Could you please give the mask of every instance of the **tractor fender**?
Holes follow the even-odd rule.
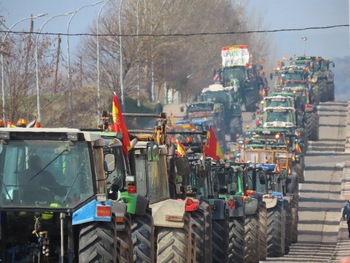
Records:
[[[170,199],[162,201],[149,205],[152,210],[152,215],[154,222],[154,226],[160,227],[179,228],[183,228],[184,226],[185,203],[183,200],[177,200]]]
[[[262,198],[264,199],[263,200],[266,204],[266,208],[269,209],[270,209],[276,206],[277,204],[277,197],[271,195],[267,197]]]
[[[106,201],[104,202],[93,200],[72,213],[72,225],[77,225],[89,222],[99,221],[103,221],[107,222],[112,220],[112,208],[113,206],[112,201]],[[99,215],[98,211],[99,210],[97,209],[102,207],[103,209],[101,215]],[[122,210],[124,206],[123,207],[121,203],[120,209]]]
[[[221,199],[209,199],[209,204],[212,214],[212,219],[215,220],[225,219],[225,217],[226,201]]]
[[[251,198],[249,202],[245,204],[245,215],[251,215],[255,214],[256,210],[257,212],[259,202],[258,201],[257,199],[253,198]]]
[[[233,196],[233,200],[235,201],[235,207],[234,209],[230,209],[230,208],[227,204],[229,215],[229,217],[243,217],[245,214],[245,203],[243,199],[243,196],[240,196],[236,195],[238,196]]]

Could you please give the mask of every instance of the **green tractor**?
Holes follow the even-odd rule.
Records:
[[[225,88],[220,84],[213,84],[208,87],[203,89],[201,93],[202,101],[209,101],[214,102],[217,108],[222,107],[222,120],[224,123],[221,128],[224,132],[224,134],[229,134],[231,138],[231,141],[235,141],[237,135],[242,134],[242,117],[241,106],[242,100],[239,94],[239,84],[237,80],[230,84],[232,85]]]
[[[319,102],[334,101],[334,73],[330,69],[330,65],[334,66],[334,62],[328,60],[319,56],[296,56],[290,63],[290,65],[294,65],[307,68],[309,69],[312,86],[311,90],[315,97],[315,103],[319,105]]]
[[[261,195],[254,191],[249,191],[248,184],[247,170],[248,164],[236,162],[233,160],[227,160],[225,165],[222,166],[218,173],[218,177],[220,186],[219,194],[219,198],[225,199],[229,203],[234,204],[235,208],[230,210],[229,216],[230,234],[232,241],[231,251],[228,252],[234,260],[234,262],[258,262],[262,260],[266,260],[267,254],[267,227],[266,206]]]
[[[222,67],[217,71],[219,72],[214,71],[214,77],[218,78],[223,88],[230,87],[234,84],[238,84],[238,90],[239,96],[244,104],[246,111],[254,112],[256,109],[259,102],[266,93],[268,89],[266,79],[263,75],[264,70],[262,65],[253,64],[248,62],[251,58],[248,51],[248,47],[243,45],[236,45],[238,46],[223,47],[221,52],[222,58]]]
[[[298,115],[303,116],[302,120],[307,132],[308,139],[313,141],[317,141],[319,137],[319,118],[317,110],[317,98],[318,94],[315,94],[315,89],[311,89],[309,74],[309,69],[307,68],[296,66],[285,66],[275,71],[276,75],[279,76],[279,81],[276,89],[286,93],[294,94],[295,101],[294,106]]]

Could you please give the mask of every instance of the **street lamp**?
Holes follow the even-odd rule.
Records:
[[[121,97],[122,111],[125,112],[124,95],[123,75],[123,63],[122,46],[122,37],[121,16],[121,11],[123,0],[120,0],[119,15],[119,32],[120,50],[120,81],[121,93]]]
[[[32,17],[27,17],[20,20],[13,24],[8,30],[2,39],[1,52],[0,50],[1,58],[1,63],[2,67],[1,71],[2,79],[2,103],[3,109],[2,116],[3,114],[3,119],[6,123],[5,114],[5,91],[4,72],[4,66],[3,47],[7,37],[9,33],[12,29],[14,27],[19,23],[25,20],[31,19],[35,19],[46,15],[48,14],[39,14],[39,15]]]
[[[53,16],[44,22],[37,32],[37,35],[35,44],[36,48],[35,52],[36,68],[36,79],[37,97],[37,109],[38,113],[37,120],[39,122],[43,121],[41,119],[41,115],[40,96],[40,91],[39,76],[39,72],[38,53],[38,40],[41,32],[44,26],[51,20],[59,16],[66,16],[73,13],[73,11],[70,11],[70,12]]]
[[[97,16],[96,33],[97,37],[96,42],[96,49],[97,55],[96,53],[97,61],[97,103],[97,123],[99,123],[99,117],[101,110],[101,100],[100,81],[100,48],[99,29],[99,21],[101,12],[104,7],[110,0],[107,0],[101,7],[99,11]]]
[[[304,42],[304,50],[303,54],[306,55],[305,51],[306,49],[306,43],[307,37],[303,36],[302,35],[302,39]]]
[[[69,32],[70,24],[73,18],[79,10],[85,7],[97,5],[98,4],[103,2],[101,1],[90,4],[89,4],[79,7],[78,9],[74,11],[69,20],[67,24],[67,28],[66,30],[67,36],[66,40],[67,48],[67,60],[68,70],[67,74],[68,80],[69,96],[69,100],[70,118],[70,122],[72,121],[73,105],[72,96],[71,77],[70,58],[69,39]]]

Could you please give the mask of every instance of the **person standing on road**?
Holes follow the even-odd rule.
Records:
[[[345,205],[343,211],[342,215],[342,219],[347,221],[348,229],[349,237],[350,239],[350,200],[348,200]]]
[[[163,107],[161,103],[159,102],[161,101],[158,101],[155,107],[155,112],[156,114],[160,114],[163,110]]]

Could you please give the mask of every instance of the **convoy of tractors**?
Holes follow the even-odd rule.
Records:
[[[126,116],[157,118],[153,129],[134,130],[112,125],[111,116],[107,111],[103,111],[99,128],[89,130],[65,128],[6,127],[0,120],[0,256],[2,262],[99,262],[104,263],[129,262],[220,263],[226,262],[245,263],[257,263],[271,257],[282,257],[289,253],[290,246],[298,241],[298,184],[304,181],[305,158],[309,140],[318,140],[318,119],[317,106],[320,102],[334,100],[333,73],[328,69],[332,62],[317,56],[298,56],[286,67],[283,62],[270,77],[277,78],[276,85],[269,89],[262,65],[252,64],[247,45],[222,48],[222,67],[214,73],[215,84],[201,90],[201,101],[188,105],[186,119],[176,122],[164,114],[136,114],[126,113],[117,117],[112,113],[113,122]],[[252,124],[244,130],[242,124],[242,108],[252,113]],[[228,142],[235,142],[235,147],[227,148]]]

